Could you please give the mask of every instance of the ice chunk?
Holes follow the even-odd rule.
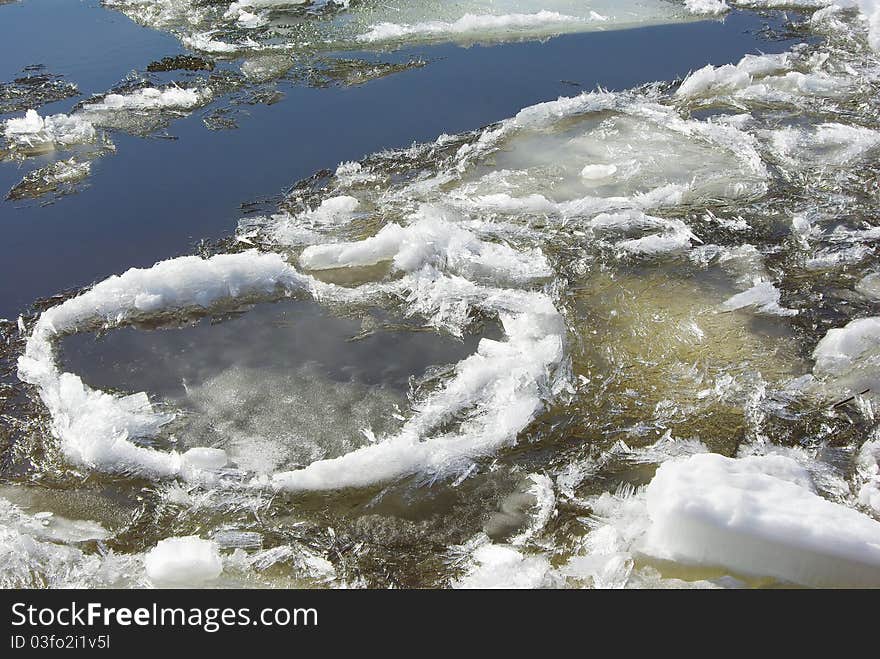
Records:
[[[424,315],[433,324],[459,334],[472,309],[500,317],[507,341],[482,340],[477,353],[457,364],[454,377],[422,401],[397,435],[331,459],[319,460],[298,471],[276,473],[261,481],[282,490],[329,489],[366,485],[417,473],[448,474],[515,441],[518,434],[564,384],[564,371],[556,372],[564,357],[564,325],[550,298],[544,294],[483,286],[462,278],[439,275],[438,268],[481,274],[492,280],[504,278],[527,282],[548,273],[549,267],[539,252],[521,253],[503,245],[489,244],[429,213],[412,227],[395,227],[390,246],[380,239],[381,253],[397,262],[407,276],[382,286],[371,285],[348,291],[299,274],[279,255],[251,252],[207,258],[185,257],[164,262],[145,270],[134,269],[100,283],[87,292],[41,314],[18,365],[21,378],[36,385],[53,418],[52,428],[66,457],[77,464],[119,473],[134,473],[154,478],[180,477],[216,483],[214,472],[225,464],[224,453],[200,449],[183,455],[140,445],[139,439],[154,437],[171,417],[153,410],[145,393],[122,398],[88,388],[75,374],[61,373],[54,361],[53,337],[101,322],[111,327],[145,314],[193,308],[205,309],[225,300],[241,301],[307,291],[316,296],[345,300],[391,295],[406,299],[411,313]],[[341,247],[355,256],[333,257],[337,265],[354,265],[363,254],[372,259],[374,238]],[[456,430],[440,430],[458,418],[464,419]],[[339,245],[323,246],[339,251]]]
[[[81,109],[86,113],[98,113],[110,111],[131,110],[190,109],[211,99],[212,93],[209,87],[198,90],[192,88],[188,89],[172,86],[162,89],[149,87],[122,94],[116,93],[107,94],[99,101],[84,104]]]
[[[217,470],[226,466],[227,462],[227,453],[223,450],[204,447],[196,447],[189,450],[181,456],[184,466],[191,469],[212,470]]]
[[[786,72],[791,66],[789,55],[784,53],[771,55],[746,55],[735,65],[729,64],[718,67],[709,65],[689,75],[676,91],[676,95],[680,97],[689,97],[709,93],[718,94],[724,92],[730,92],[747,87],[757,78],[779,73]]]
[[[352,214],[359,208],[359,202],[355,197],[349,196],[340,196],[326,199],[316,208],[305,214],[306,219],[321,224],[334,224],[343,223],[351,219]]]
[[[453,583],[453,587],[464,589],[491,589],[495,588],[512,589],[530,589],[554,586],[555,582],[548,559],[541,555],[527,555],[512,547],[487,543],[477,548],[472,555],[472,567],[468,573]]]
[[[871,300],[880,301],[880,273],[871,273],[862,278],[856,285],[855,290]]]
[[[138,585],[128,577],[139,570],[139,557],[114,554],[110,551],[106,555],[90,554],[75,545],[88,540],[103,540],[110,536],[107,530],[95,522],[86,520],[71,520],[49,512],[30,515],[5,499],[0,498],[0,570],[0,587],[11,588],[119,587]]]
[[[586,165],[581,171],[581,177],[588,180],[600,180],[607,179],[614,175],[618,170],[618,166],[614,164],[600,165],[592,164],[594,165]]]
[[[730,11],[730,7],[725,0],[685,0],[685,6],[691,11],[696,14],[720,15]]]
[[[829,330],[813,351],[813,357],[816,361],[815,373],[825,375],[835,375],[842,374],[850,369],[856,361],[865,356],[880,346],[880,317],[872,317],[852,321],[843,328],[836,328]]]
[[[217,546],[214,542],[202,539],[197,536],[167,538],[161,541],[144,557],[144,566],[147,576],[155,586],[188,586],[199,585],[216,579],[223,572],[223,565]]]
[[[732,311],[750,307],[761,313],[773,315],[786,316],[796,315],[797,311],[785,308],[780,305],[781,293],[777,287],[770,281],[761,281],[748,290],[730,297],[721,305],[725,310]]]
[[[43,150],[91,142],[96,138],[96,132],[92,123],[85,119],[76,115],[59,114],[42,117],[34,110],[28,110],[23,118],[14,118],[6,120],[4,130],[4,135],[14,148],[22,149]]]
[[[791,458],[775,455],[733,459],[714,454],[704,454],[661,464],[646,493],[650,524],[641,550],[648,555],[685,564],[725,568],[744,575],[770,577],[802,585],[852,587],[880,586],[880,523],[854,510],[827,500],[816,494],[809,473]]]
[[[857,467],[860,483],[858,498],[860,503],[880,513],[880,440],[872,439],[863,444],[858,456]]]
[[[586,4],[577,0],[468,0],[441,3],[404,0],[365,0],[355,3],[345,0],[323,0],[316,2],[301,0],[240,0],[230,3],[197,3],[175,0],[105,0],[105,4],[121,11],[140,23],[169,31],[190,47],[221,53],[226,52],[224,45],[251,52],[274,48],[294,53],[310,53],[318,49],[352,50],[367,47],[381,48],[391,44],[431,41],[467,43],[482,41],[494,42],[515,39],[538,39],[567,33],[682,22],[695,19],[691,10],[663,0],[592,0]],[[259,30],[272,19],[272,30]],[[251,32],[243,41],[242,29]]]

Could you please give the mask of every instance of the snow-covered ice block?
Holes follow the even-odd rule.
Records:
[[[222,560],[215,543],[195,536],[168,538],[160,541],[145,557],[144,563],[147,576],[154,585],[191,585],[200,584],[217,578],[223,570]]]
[[[834,328],[828,331],[814,349],[813,356],[815,363],[813,374],[828,386],[840,390],[835,395],[845,392],[875,392],[880,386],[880,377],[877,366],[880,355],[880,316],[853,320],[842,328]]]
[[[824,499],[816,493],[808,472],[791,458],[775,455],[730,459],[717,454],[703,454],[661,465],[646,492],[650,523],[641,551],[648,556],[690,565],[724,568],[743,575],[775,578],[786,582],[819,587],[880,587],[880,523],[857,511]]]

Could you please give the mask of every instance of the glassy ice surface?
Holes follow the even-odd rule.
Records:
[[[76,60],[11,65],[3,98],[33,98],[36,112],[12,111],[4,122],[4,175],[15,192],[2,208],[10,239],[4,264],[19,282],[2,290],[10,320],[2,322],[4,485],[0,493],[0,551],[9,559],[1,581],[8,585],[602,587],[877,586],[880,582],[880,445],[874,428],[880,329],[876,307],[878,9],[874,2],[797,4],[802,12],[755,14],[761,2],[613,3],[284,3],[255,0],[209,4],[119,1],[86,10],[147,27],[136,72],[107,82]],[[25,3],[1,8],[34,19]]]

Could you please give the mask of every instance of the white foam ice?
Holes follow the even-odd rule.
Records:
[[[762,78],[774,74],[786,72],[791,69],[790,56],[786,53],[769,55],[757,55],[747,54],[736,64],[729,64],[717,67],[709,65],[690,74],[682,83],[676,91],[676,97],[690,97],[702,94],[712,94],[716,96],[721,93],[739,90],[750,86],[758,78]]]
[[[198,32],[180,37],[183,45],[190,49],[216,55],[226,55],[233,54],[246,49],[258,45],[254,42],[249,40],[244,42],[238,42],[232,43],[215,38],[216,33],[212,31]]]
[[[685,5],[687,9],[696,14],[715,15],[720,15],[729,11],[730,7],[725,0],[685,0]]]
[[[778,103],[796,105],[812,98],[816,99],[841,97],[851,90],[854,83],[849,75],[835,72],[830,73],[822,69],[827,60],[822,57],[804,61],[792,52],[764,55],[747,54],[738,63],[719,66],[709,65],[692,73],[682,82],[675,94],[678,99],[693,103],[732,104],[738,108],[750,103]]]
[[[315,223],[322,224],[337,224],[344,223],[351,220],[353,215],[357,210],[360,202],[355,198],[351,196],[340,196],[323,200],[318,207],[309,211],[306,215],[308,219]]]

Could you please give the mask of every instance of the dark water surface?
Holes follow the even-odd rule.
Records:
[[[210,131],[201,120],[211,106],[171,124],[168,134],[178,139],[140,138],[114,132],[117,153],[94,162],[86,190],[48,204],[35,201],[0,203],[0,317],[13,317],[39,298],[93,282],[128,268],[191,252],[198,240],[220,238],[234,231],[242,203],[279,194],[294,181],[372,152],[479,127],[515,114],[521,107],[591,88],[625,89],[649,81],[674,79],[708,63],[728,63],[750,52],[782,52],[793,42],[764,38],[763,27],[779,28],[781,20],[738,11],[725,20],[565,36],[546,41],[463,48],[453,45],[410,48],[394,55],[394,59],[423,58],[429,65],[354,87],[314,88],[282,80],[283,100],[275,105],[252,105],[236,130]],[[39,64],[77,84],[83,96],[108,90],[135,70],[143,72],[151,61],[182,52],[180,44],[169,35],[141,27],[94,1],[30,0],[0,7],[0,80],[12,80],[24,67]],[[0,162],[0,191],[10,190],[26,172],[51,161],[51,155],[24,163]],[[82,96],[44,106],[40,114],[69,111]]]

